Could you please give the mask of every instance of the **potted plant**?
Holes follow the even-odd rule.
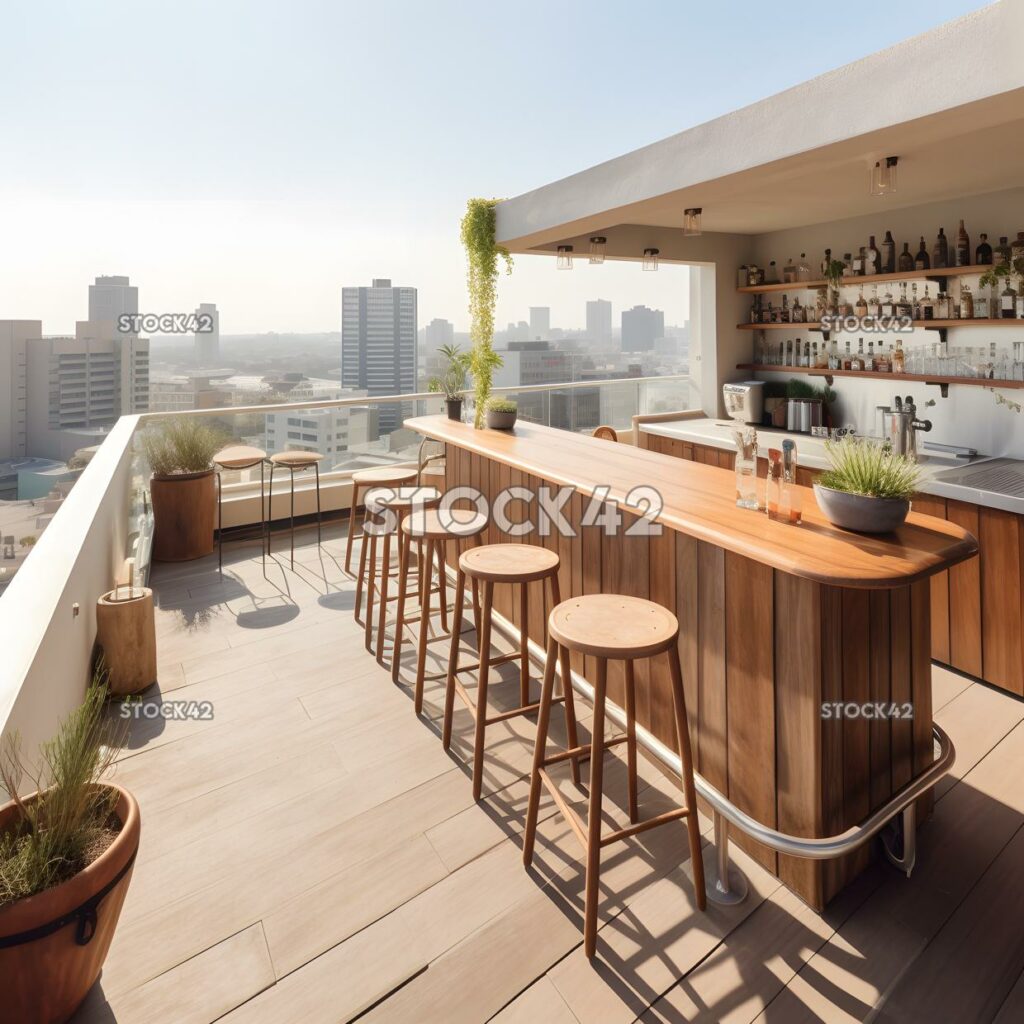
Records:
[[[517,418],[517,403],[511,400],[495,396],[488,399],[486,407],[486,426],[490,429],[509,430],[513,428]]]
[[[823,513],[834,525],[857,532],[880,533],[896,529],[905,521],[920,478],[920,468],[910,456],[893,454],[887,446],[848,437],[838,442],[826,442],[825,447],[830,466],[813,485],[816,499]]]
[[[0,767],[0,781],[12,799],[0,809],[0,976],[3,980],[0,1019],[27,1024],[67,1021],[84,999],[102,969],[131,878],[140,835],[140,811],[134,798],[125,790],[103,779],[124,737],[105,712],[106,687],[97,679],[80,707],[63,720],[54,739],[41,745],[38,775],[27,773],[16,736],[7,738]],[[26,776],[37,786],[30,796],[17,795]]]
[[[470,361],[469,353],[462,353],[457,345],[443,345],[438,352],[446,361],[444,372],[439,376],[432,377],[428,383],[428,390],[435,393],[443,392],[449,420],[461,421],[464,398],[461,392],[465,390]]]
[[[160,561],[185,561],[211,554],[214,548],[215,486],[212,459],[225,441],[220,433],[196,417],[175,417],[147,430],[142,436],[142,446],[152,473],[150,484],[154,518],[153,559]]]

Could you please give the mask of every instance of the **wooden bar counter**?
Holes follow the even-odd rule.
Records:
[[[406,427],[447,445],[446,489],[463,486],[479,489],[491,505],[509,488],[572,488],[562,512],[576,536],[540,535],[538,502],[515,499],[507,505],[510,519],[533,528],[517,537],[503,533],[492,523],[483,541],[541,544],[559,552],[561,594],[622,593],[651,599],[673,610],[680,620],[680,650],[697,771],[742,809],[768,826],[802,837],[832,836],[859,822],[932,761],[930,576],[974,555],[974,536],[953,523],[914,513],[901,530],[884,536],[858,535],[832,527],[818,509],[811,489],[803,489],[803,523],[796,526],[769,521],[766,515],[736,508],[732,471],[529,423],[518,423],[512,432],[484,430],[432,415],[406,421]],[[780,856],[740,835],[735,840],[817,910],[868,863],[870,847],[830,863]],[[675,748],[666,664],[637,664],[638,718],[662,742]],[[911,705],[913,718],[824,718],[821,707],[836,702]],[[638,510],[627,510],[625,498],[637,486],[654,487],[661,496],[660,535],[647,535]],[[529,601],[530,637],[541,644],[547,609],[539,586]],[[495,609],[518,625],[518,610],[505,595],[495,594]],[[608,680],[611,699],[623,703],[620,665]],[[591,659],[575,658],[573,669],[593,679]],[[618,508],[622,520],[614,536],[605,528]]]

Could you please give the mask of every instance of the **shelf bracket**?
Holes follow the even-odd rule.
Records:
[[[949,382],[933,381],[926,381],[927,386],[938,386],[940,390],[940,396],[943,398],[948,398],[949,386]]]
[[[834,385],[834,377],[831,373],[827,373],[822,376],[828,386],[831,387]]]

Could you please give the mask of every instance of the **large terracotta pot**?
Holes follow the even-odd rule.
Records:
[[[216,507],[214,472],[210,470],[199,473],[153,476],[150,484],[154,518],[153,559],[159,561],[186,561],[209,555],[214,551],[214,530]]]
[[[123,824],[119,835],[103,854],[76,876],[51,889],[0,908],[0,1024],[57,1024],[68,1020],[82,1002],[102,970],[129,885],[140,836],[140,811],[134,798],[119,786],[111,786],[118,794],[115,812]],[[18,816],[13,802],[0,807],[0,830],[11,826]],[[25,935],[37,930],[48,933],[34,938]],[[88,903],[107,890],[94,907]],[[64,922],[53,931],[48,929],[58,922]]]

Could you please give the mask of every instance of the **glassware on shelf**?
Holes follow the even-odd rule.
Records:
[[[751,426],[733,430],[733,438],[737,449],[735,461],[736,499],[737,507],[756,511],[763,507],[759,496],[759,482],[757,474],[757,430]]]

